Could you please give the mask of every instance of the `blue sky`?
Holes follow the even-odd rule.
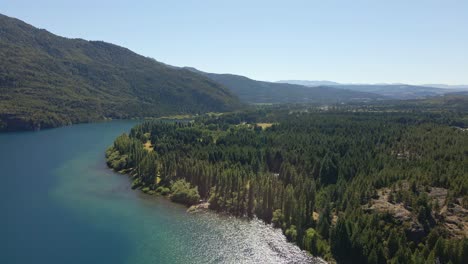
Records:
[[[355,0],[289,1],[222,0],[118,1],[81,0],[77,1],[43,0],[39,1],[3,0],[0,4],[0,13],[18,18],[38,27],[43,28],[62,36],[92,40],[101,40],[124,46],[140,54],[177,66],[192,66],[208,72],[241,74],[255,79],[272,81],[284,79],[327,80],[349,83],[409,83],[416,84],[429,83],[468,84],[468,1],[397,0],[387,1],[374,0],[364,1]]]

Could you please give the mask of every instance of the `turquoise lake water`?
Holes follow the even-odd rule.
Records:
[[[137,121],[115,121],[102,123],[76,125],[67,127],[36,132],[0,133],[0,209],[2,213],[0,220],[0,263],[61,263],[202,263],[303,263],[320,262],[286,241],[280,231],[255,220],[249,221],[207,212],[194,214],[187,213],[184,206],[172,203],[163,198],[145,195],[130,189],[130,178],[107,170],[104,159],[104,151],[113,141],[116,136],[128,131]]]

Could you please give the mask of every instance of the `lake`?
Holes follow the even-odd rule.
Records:
[[[187,213],[185,207],[171,202],[164,198],[145,195],[130,188],[130,179],[126,176],[111,172],[105,165],[104,152],[117,136],[129,130],[137,121],[114,121],[99,123],[78,125],[36,132],[0,133],[0,175],[2,183],[0,187],[0,263],[164,263],[319,263],[320,259],[313,258],[293,244],[287,243],[280,230],[272,228],[257,220],[250,221],[206,212],[193,214]]]

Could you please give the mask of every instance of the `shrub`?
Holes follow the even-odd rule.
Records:
[[[196,204],[200,200],[200,196],[198,192],[198,188],[196,187],[191,188],[190,183],[186,182],[186,181],[182,179],[175,182],[174,182],[171,188],[172,190],[171,200],[175,202],[182,203],[187,205],[191,205]]]
[[[285,234],[288,240],[292,242],[295,242],[297,239],[297,232],[296,227],[295,225],[291,225],[285,232]]]
[[[273,212],[272,223],[274,227],[282,227],[283,222],[284,218],[283,214],[281,209],[278,209]]]
[[[160,193],[160,194],[165,196],[166,195],[170,194],[170,189],[166,187],[160,186],[156,189],[157,194],[158,193]]]

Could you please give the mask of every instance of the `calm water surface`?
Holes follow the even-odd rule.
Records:
[[[161,198],[144,195],[129,188],[130,182],[126,176],[111,172],[106,168],[103,153],[117,135],[130,130],[136,121],[116,121],[103,123],[79,125],[37,132],[25,132],[0,134],[0,211],[0,263],[156,263],[305,263],[320,262],[286,241],[282,233],[256,220],[249,221],[208,213],[191,214],[186,212],[186,208]]]

